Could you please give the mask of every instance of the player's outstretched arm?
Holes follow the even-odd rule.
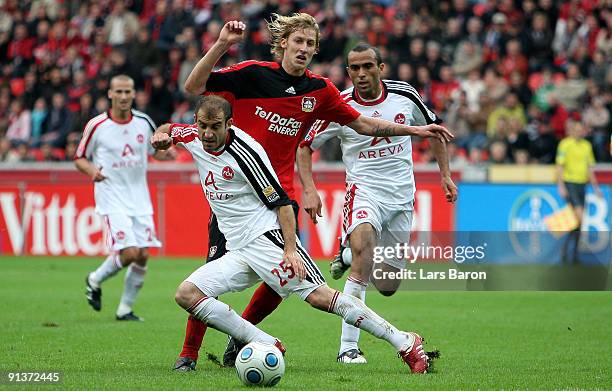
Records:
[[[218,38],[211,48],[196,65],[186,80],[184,86],[186,91],[195,95],[200,95],[206,91],[206,84],[211,73],[215,65],[233,44],[240,42],[244,37],[244,33],[246,26],[242,21],[231,21],[226,23],[222,29]]]
[[[300,281],[304,280],[306,274],[306,270],[302,258],[297,254],[296,233],[296,223],[292,205],[284,205],[277,208],[278,218],[282,233],[284,242],[284,249],[283,260],[287,266],[293,269]]]
[[[431,149],[436,159],[440,171],[441,179],[441,184],[447,201],[453,203],[457,200],[458,195],[458,191],[457,187],[452,180],[450,171],[448,153],[445,142],[443,142],[438,139],[430,139]]]
[[[102,167],[98,168],[91,162],[87,158],[83,157],[84,158],[77,158],[75,161],[75,165],[78,170],[86,175],[91,178],[92,181],[99,182],[107,178],[101,173]]]
[[[307,146],[301,146],[298,150],[296,160],[299,176],[303,189],[302,207],[306,210],[315,225],[317,223],[317,216],[321,218],[322,203],[314,182],[312,172],[312,150]]]
[[[355,120],[347,125],[360,134],[376,137],[401,136],[418,136],[424,138],[436,138],[442,141],[451,141],[454,137],[450,131],[441,125],[433,124],[422,126],[410,126],[395,123],[378,118],[373,118],[361,115]]]

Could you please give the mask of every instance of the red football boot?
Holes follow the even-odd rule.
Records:
[[[427,373],[427,369],[429,368],[429,364],[428,359],[429,359],[422,346],[423,340],[421,336],[413,332],[405,333],[414,337],[414,342],[409,346],[407,345],[405,349],[403,349],[398,352],[398,356],[408,365],[413,373]]]

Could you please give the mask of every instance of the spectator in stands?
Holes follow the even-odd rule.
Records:
[[[514,163],[518,165],[524,165],[529,164],[529,154],[528,150],[520,149],[518,149],[514,151],[513,158]]]
[[[475,110],[470,110],[468,119],[472,128],[472,132],[469,138],[468,144],[466,146],[468,151],[473,147],[484,148],[487,142],[487,135],[486,133],[488,120],[491,114],[495,109],[496,105],[490,97],[487,90],[480,94],[479,101],[479,109]]]
[[[540,122],[537,127],[538,134],[534,138],[530,140],[530,145],[529,152],[534,163],[541,164],[552,164],[555,159],[556,148],[558,143],[557,137],[555,135],[551,126],[545,122]]]
[[[24,107],[22,99],[15,99],[11,102],[10,107],[8,121],[8,128],[5,136],[13,143],[22,142],[28,142],[31,135],[31,111]]]
[[[136,68],[131,60],[131,56],[128,56],[128,52],[122,48],[117,48],[112,50],[109,57],[111,68],[110,72],[108,72],[110,75],[125,74],[129,76],[134,80],[135,86],[140,87],[144,85],[142,69]],[[104,78],[107,80],[109,78]]]
[[[102,7],[98,2],[94,2],[89,5],[88,13],[85,19],[82,23],[81,32],[82,37],[86,40],[89,40],[93,35],[96,30],[103,30],[105,24],[105,20],[102,14]]]
[[[450,64],[460,86],[466,93],[470,131],[462,152],[465,156],[473,146],[480,146],[484,155],[491,140],[482,139],[491,104],[501,104],[509,88],[517,94],[524,110],[533,102],[543,118],[530,119],[530,138],[540,139],[539,122],[549,123],[557,139],[564,135],[565,121],[580,112],[594,129],[591,136],[597,159],[606,160],[610,125],[598,125],[604,114],[594,99],[601,97],[609,113],[612,107],[609,88],[612,84],[612,15],[601,1],[506,0],[488,1],[448,0],[433,2],[403,0],[359,1],[325,3],[290,0],[253,2],[185,0],[145,1],[64,2],[53,0],[19,2],[11,0],[10,5],[0,9],[0,136],[8,129],[9,107],[13,99],[21,98],[24,109],[32,111],[32,133],[36,133],[34,107],[42,96],[49,107],[54,93],[67,94],[69,107],[78,117],[81,96],[89,92],[99,111],[107,109],[108,80],[113,72],[126,72],[136,78],[137,89],[152,93],[151,103],[165,122],[174,111],[174,104],[185,99],[182,89],[185,71],[191,67],[191,52],[207,51],[225,20],[244,19],[249,21],[248,44],[233,47],[218,66],[226,66],[247,57],[270,60],[265,23],[272,11],[287,14],[302,9],[315,15],[321,28],[320,52],[312,69],[332,77],[339,86],[343,84],[338,69],[350,40],[367,40],[384,46],[390,77],[410,82],[440,109],[456,116],[460,107],[440,87],[444,66]],[[484,90],[487,102],[482,113],[478,112],[480,97]],[[156,68],[161,70],[163,88],[159,88]],[[72,131],[81,127],[76,118]],[[528,68],[524,68],[524,55],[528,57]],[[181,49],[184,59],[175,50]],[[117,48],[130,54],[122,55]]]
[[[500,56],[500,48],[507,21],[506,15],[500,12],[493,14],[492,23],[486,31],[484,42],[483,54],[485,62],[493,62],[499,60]]]
[[[48,142],[43,142],[40,148],[40,160],[47,162],[55,162],[60,161],[60,159],[56,154],[53,147],[52,143]]]
[[[520,72],[521,75],[526,76],[528,71],[528,60],[522,53],[522,47],[520,41],[517,39],[511,39],[506,44],[506,54],[502,57],[498,67],[499,72],[508,82],[510,79],[510,74],[516,71]]]
[[[442,53],[452,58],[464,37],[462,30],[462,25],[460,20],[456,18],[449,18],[446,22],[442,21],[443,29],[441,35]]]
[[[519,101],[516,93],[511,91],[506,94],[503,105],[499,105],[490,115],[487,121],[487,133],[489,137],[494,137],[497,133],[499,131],[498,126],[500,118],[504,118],[509,121],[516,119],[522,128],[525,126],[527,121],[524,108]]]
[[[146,113],[152,112],[149,105],[150,99],[149,100],[149,95],[146,91],[142,90],[137,90],[135,95],[134,104],[134,109]]]
[[[415,69],[426,64],[427,60],[424,49],[425,49],[424,43],[423,39],[419,38],[415,38],[410,41],[409,50],[409,62]]]
[[[524,130],[523,126],[517,118],[513,118],[508,120],[507,126],[507,130],[505,133],[505,141],[508,151],[507,156],[509,161],[514,161],[514,157],[516,153],[516,151],[520,150],[525,151],[529,149],[529,138],[527,134]]]
[[[556,99],[563,107],[569,111],[582,110],[582,100],[586,94],[587,90],[587,82],[581,75],[579,67],[574,63],[569,63],[566,73],[566,79],[558,84],[553,92]]]
[[[181,66],[182,58],[182,53],[181,48],[175,45],[171,47],[168,57],[168,61],[164,65],[163,75],[169,86],[172,91],[175,91],[179,89],[177,83],[179,76]]]
[[[397,76],[398,80],[404,81],[413,85],[415,85],[415,82],[414,77],[415,79],[414,71],[413,67],[408,63],[400,63],[397,70]]]
[[[6,138],[0,138],[0,162],[5,162],[9,161],[9,156],[11,155],[12,151],[12,146],[10,141]]]
[[[159,34],[158,48],[165,52],[169,51],[175,40],[176,35],[180,33],[184,27],[194,25],[193,17],[185,8],[185,4],[184,0],[172,0],[171,2],[170,9],[161,26]]]
[[[44,131],[45,122],[47,118],[48,113],[47,104],[44,98],[40,97],[35,102],[31,117],[31,130],[30,145],[33,147],[38,147],[42,135]]]
[[[467,76],[472,72],[480,70],[483,60],[482,49],[479,43],[469,40],[465,40],[460,44],[458,49],[455,54],[453,64],[453,70],[458,77],[462,78]]]
[[[151,69],[158,66],[160,62],[160,52],[155,47],[155,43],[152,41],[150,31],[145,27],[141,27],[138,32],[135,39],[128,44],[128,52],[132,63],[135,69],[137,69],[145,75],[150,75]]]
[[[78,110],[74,114],[73,126],[70,132],[75,132],[79,133],[83,131],[88,121],[96,115],[93,98],[90,93],[84,93],[79,99]]]
[[[7,56],[14,66],[23,70],[31,60],[33,56],[32,52],[34,41],[28,34],[27,25],[20,23],[15,26],[12,41],[9,43]]]
[[[426,60],[425,64],[428,68],[433,80],[440,80],[440,71],[442,67],[446,65],[445,61],[441,56],[441,51],[440,44],[435,41],[431,40],[427,42],[425,56]]]
[[[488,95],[495,104],[499,103],[503,101],[509,88],[506,82],[493,67],[487,67],[484,73],[483,81]]]
[[[155,70],[151,79],[150,108],[149,114],[155,123],[162,123],[167,122],[171,115],[173,110],[173,101],[172,94],[165,79],[164,79],[159,70]]]
[[[11,98],[10,91],[7,87],[0,87],[0,135],[4,135],[8,127],[9,121],[9,114]]]
[[[52,144],[56,148],[64,148],[66,142],[66,138],[68,134],[72,129],[73,115],[67,108],[65,104],[65,98],[63,94],[58,92],[53,94],[51,107],[47,119],[41,141]]]
[[[589,78],[600,88],[605,87],[606,83],[606,75],[609,69],[612,69],[609,65],[609,62],[607,62],[603,52],[598,49],[594,54],[592,58],[593,61],[589,68],[588,73]]]
[[[72,141],[68,141],[64,150],[64,156],[63,160],[66,161],[72,162],[74,159],[78,145],[78,142]]]
[[[530,69],[539,69],[544,66],[552,65],[553,59],[552,44],[553,38],[553,33],[549,26],[548,17],[544,14],[540,12],[534,14],[531,26],[527,33],[527,46],[525,52],[529,60]]]
[[[474,146],[469,149],[468,161],[473,165],[482,165],[486,160],[485,154],[483,149],[479,147]]]
[[[178,104],[175,111],[172,114],[170,118],[170,122],[175,123],[194,123],[194,111],[190,107],[189,101],[183,101]]]
[[[139,24],[137,16],[132,12],[126,9],[125,1],[121,0],[116,0],[112,6],[112,12],[106,18],[104,27],[107,35],[107,40],[110,45],[115,46],[124,45],[134,37],[139,28]]]
[[[471,132],[471,128],[469,120],[470,116],[470,109],[467,100],[467,96],[464,90],[460,90],[452,101],[448,109],[445,122],[449,129],[452,129],[455,137],[455,143],[462,148],[467,148],[469,141],[469,137]]]
[[[460,87],[466,94],[466,99],[470,110],[474,111],[478,110],[480,106],[479,101],[481,95],[485,90],[485,85],[480,76],[480,73],[478,69],[474,69],[469,72],[467,78],[460,82]]]
[[[73,73],[72,81],[71,85],[67,88],[67,106],[71,112],[75,112],[79,110],[80,106],[80,100],[82,96],[90,91],[91,87],[84,71],[80,70]]]
[[[541,111],[548,111],[551,106],[550,96],[553,92],[555,90],[555,86],[553,82],[553,74],[551,69],[547,67],[541,73],[541,80],[540,84],[537,88],[532,98],[532,103],[536,105]]]
[[[30,150],[27,142],[20,141],[11,152],[8,156],[6,162],[9,163],[28,162],[32,162],[36,161],[30,152]]]
[[[103,96],[101,96],[96,99],[94,109],[96,115],[104,112],[108,111],[109,107],[108,98]]]
[[[48,75],[48,81],[44,82],[41,87],[42,89],[41,93],[47,102],[47,103],[51,103],[53,95],[57,94],[61,94],[65,96],[67,92],[67,84],[65,79],[64,79],[60,70],[58,67],[54,66],[49,70]]]
[[[606,106],[603,98],[598,96],[594,98],[591,104],[586,109],[583,114],[583,122],[591,131],[591,135],[594,153],[597,161],[609,161],[609,154],[607,150],[607,144],[610,137],[612,124],[610,121],[610,113]]]
[[[520,102],[524,108],[528,107],[532,99],[532,93],[527,84],[524,77],[520,72],[516,71],[512,71],[510,75],[510,81],[509,86],[512,92],[516,94]]]
[[[389,62],[393,64],[406,63],[409,58],[408,54],[405,49],[406,46],[409,41],[409,37],[407,34],[407,29],[406,22],[401,19],[393,19],[392,22],[391,33],[389,36],[389,41],[387,48],[390,54],[389,58]]]
[[[465,39],[474,43],[481,46],[484,41],[484,36],[482,32],[483,30],[483,24],[482,20],[478,17],[473,16],[469,19],[466,26],[467,34]]]
[[[177,84],[182,94],[187,94],[184,88],[184,84],[188,76],[199,60],[200,54],[199,50],[196,44],[190,44],[187,48],[185,54],[185,58],[182,62],[180,66]]]
[[[494,141],[489,148],[489,161],[493,164],[506,164],[510,162],[508,158],[508,152],[506,144],[502,141]]]
[[[441,112],[446,111],[452,100],[452,96],[456,94],[459,88],[459,82],[455,79],[451,66],[444,65],[440,69],[438,80],[432,81],[431,94],[431,102],[436,111]]]

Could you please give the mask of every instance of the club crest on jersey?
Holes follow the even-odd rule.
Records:
[[[397,113],[394,118],[394,122],[400,124],[405,124],[406,122],[406,118],[404,114],[402,113]]]
[[[144,135],[140,134],[137,135],[137,140],[139,143],[143,143],[144,141]]]
[[[225,166],[222,171],[222,175],[224,179],[229,180],[233,179],[234,175],[234,170],[229,166]]]
[[[278,194],[271,185],[263,189],[263,193],[266,197],[269,202],[273,202],[279,199],[280,197]]]
[[[367,211],[363,210],[361,210],[356,213],[357,220],[358,219],[363,219],[368,217],[368,215]]]
[[[302,98],[302,111],[307,112],[313,112],[314,108],[316,104],[316,98],[314,97],[308,97],[306,96]]]

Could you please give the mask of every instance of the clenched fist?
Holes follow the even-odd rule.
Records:
[[[165,150],[169,148],[172,144],[172,140],[170,136],[166,133],[160,132],[155,132],[151,138],[151,143],[154,149],[159,150]]]

